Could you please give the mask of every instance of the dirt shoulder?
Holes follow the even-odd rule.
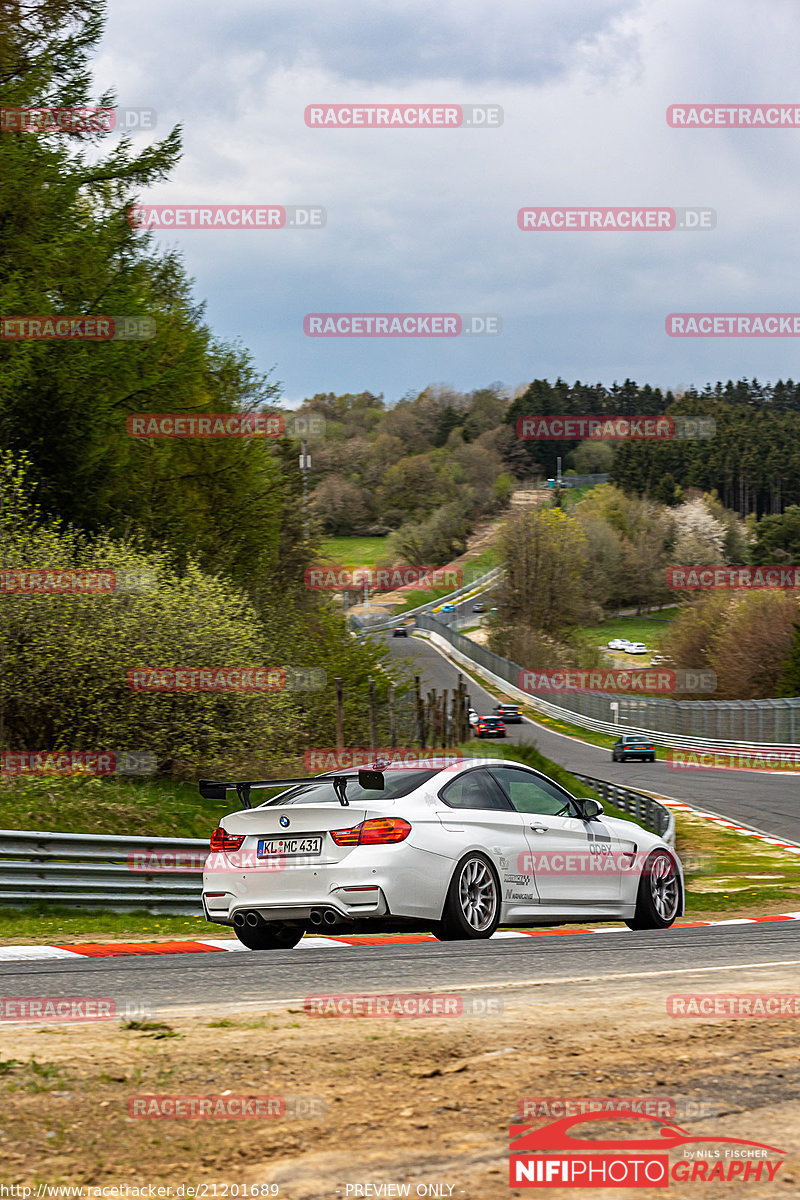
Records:
[[[0,1064],[2,1180],[8,1182],[157,1185],[209,1185],[205,1195],[235,1195],[234,1184],[292,1200],[404,1194],[363,1188],[409,1184],[409,1195],[434,1195],[483,1200],[525,1195],[508,1184],[508,1127],[525,1098],[549,1098],[550,1120],[556,1098],[651,1097],[693,1135],[745,1138],[782,1148],[787,1156],[772,1184],[670,1183],[669,1195],[702,1199],[718,1196],[795,1197],[800,1189],[800,1028],[796,1019],[678,1020],[666,1015],[666,997],[673,992],[791,992],[797,988],[797,966],[615,977],[602,981],[456,993],[471,1013],[435,1019],[314,1017],[295,1004],[290,1008],[240,1001],[200,1013],[164,1010],[142,1028],[123,1028],[117,1023],[5,1028],[3,1060]],[[161,1119],[129,1116],[129,1103],[146,1095],[207,1096],[284,1096],[288,1114],[274,1119]],[[664,1189],[633,1189],[632,1198],[665,1196]],[[582,1196],[606,1196],[608,1191],[583,1189]]]

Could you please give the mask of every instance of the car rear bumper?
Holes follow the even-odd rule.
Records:
[[[266,921],[299,921],[315,924],[311,919],[314,910],[329,910],[342,922],[391,916],[413,919],[440,919],[453,865],[448,858],[405,844],[382,847],[360,847],[342,862],[293,865],[289,863],[278,869],[205,870],[203,877],[203,908],[208,920],[231,925],[237,910],[257,911]]]

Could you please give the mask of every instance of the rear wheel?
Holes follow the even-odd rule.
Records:
[[[666,928],[672,925],[678,914],[681,896],[681,886],[678,868],[672,856],[666,850],[656,850],[647,858],[640,881],[634,917],[626,922],[630,929]]]
[[[488,859],[480,854],[474,853],[467,856],[458,866],[452,878],[445,903],[442,920],[436,924],[433,931],[438,940],[488,939],[498,927],[500,913],[500,889],[497,877]]]
[[[293,948],[301,939],[305,929],[301,926],[278,922],[268,923],[264,922],[257,926],[253,927],[246,925],[241,929],[234,926],[234,930],[239,941],[250,950],[283,949]]]

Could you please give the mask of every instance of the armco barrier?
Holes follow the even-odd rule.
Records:
[[[450,593],[439,597],[415,608],[397,613],[393,616],[376,615],[374,619],[349,613],[349,621],[358,634],[377,632],[391,628],[421,614],[428,613],[433,609],[449,602],[457,602],[474,593],[478,594],[488,586],[500,579],[505,565],[501,565],[490,570],[469,583]]]
[[[649,830],[656,833],[672,846],[675,842],[675,825],[673,813],[653,797],[618,786],[607,781],[576,774],[575,777],[592,788],[601,798],[627,814],[636,818]]]
[[[201,902],[202,862],[209,850],[206,839],[182,839],[103,836],[30,831],[0,830],[0,906],[13,908],[42,903],[86,909],[122,911],[145,910],[155,913],[202,916]],[[672,814],[652,798],[588,777],[576,776],[610,803],[633,815],[670,842],[675,841]],[[134,870],[135,855],[160,862],[162,870]],[[181,865],[180,858],[199,865]]]
[[[0,905],[12,907],[34,903],[127,911],[142,908],[157,913],[203,915],[200,897],[203,860],[209,849],[208,840],[134,837],[121,837],[27,831],[2,830],[0,834]],[[156,858],[165,869],[153,871],[135,869],[134,855],[146,855],[149,862]],[[201,864],[182,867],[181,859]]]
[[[509,695],[541,713],[590,730],[618,736],[623,733],[640,733],[661,747],[742,752],[793,751],[800,749],[800,697],[743,701],[687,701],[656,697],[638,697],[609,693],[559,693],[557,704],[516,687],[521,667],[450,628],[431,614],[420,614],[416,619],[416,627],[429,633],[431,640],[461,665],[479,668],[481,674]],[[611,702],[619,705],[618,720],[612,719]]]

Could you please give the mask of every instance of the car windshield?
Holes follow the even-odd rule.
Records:
[[[365,789],[359,784],[357,775],[347,775],[346,799],[350,802],[379,802],[406,796],[438,773],[436,769],[419,770],[396,770],[384,772],[384,789]],[[258,806],[309,804],[340,804],[331,780],[322,779],[294,787],[275,796]]]

